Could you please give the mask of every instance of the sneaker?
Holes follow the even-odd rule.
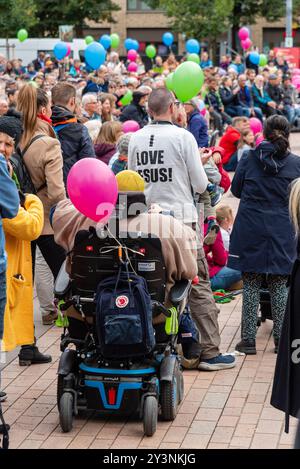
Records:
[[[0,391],[0,402],[4,402],[7,398],[7,394],[3,391]]]
[[[29,366],[32,364],[41,364],[48,363],[52,361],[52,357],[49,355],[45,355],[41,353],[35,345],[30,345],[26,346],[22,346],[19,355],[18,354],[19,360],[19,366]]]
[[[256,344],[255,340],[242,340],[236,345],[235,350],[236,350],[241,353],[245,353],[247,355],[256,355]]]
[[[207,187],[211,200],[211,206],[213,207],[217,205],[221,200],[222,196],[224,193],[224,189],[215,184],[209,184]]]
[[[227,355],[219,354],[219,355],[211,359],[201,360],[198,367],[199,370],[211,371],[215,371],[232,368],[235,367],[236,363],[235,358],[233,355]]]
[[[218,225],[214,224],[207,233],[203,241],[207,246],[212,245],[215,243],[217,236],[220,230],[220,228]]]
[[[55,322],[58,317],[58,315],[57,311],[53,311],[46,315],[43,315],[42,318],[42,324],[45,325],[51,325]]]

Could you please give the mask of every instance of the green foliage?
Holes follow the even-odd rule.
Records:
[[[28,30],[33,26],[34,26],[37,20],[35,15],[36,11],[36,7],[35,0],[0,0],[0,35],[7,38],[10,37],[16,37],[19,29],[24,28]]]
[[[120,9],[112,0],[34,0],[36,4],[38,22],[32,31],[38,36],[58,36],[59,25],[74,25],[77,34],[80,34],[82,30],[86,25],[86,20],[102,21],[107,20],[113,22],[112,12]]]

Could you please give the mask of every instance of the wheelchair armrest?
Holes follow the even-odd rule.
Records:
[[[189,293],[191,285],[191,281],[187,280],[180,280],[182,281],[177,281],[170,291],[170,300],[173,305],[176,305],[180,303],[185,299],[186,299]]]
[[[54,289],[54,294],[56,298],[64,298],[71,286],[71,280],[68,273],[66,271],[66,260],[65,260],[61,267],[58,275],[55,282]]]

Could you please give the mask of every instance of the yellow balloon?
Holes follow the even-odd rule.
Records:
[[[119,192],[143,192],[145,188],[145,184],[144,180],[137,172],[130,170],[124,170],[117,174],[116,176],[118,187]]]

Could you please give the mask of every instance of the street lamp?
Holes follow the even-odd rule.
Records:
[[[293,37],[292,33],[293,15],[292,11],[293,9],[293,0],[286,0],[286,32],[285,47],[293,47]]]

